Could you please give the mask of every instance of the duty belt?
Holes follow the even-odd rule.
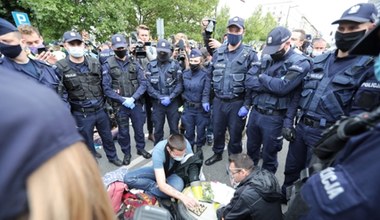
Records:
[[[219,99],[223,102],[227,102],[228,103],[232,102],[239,101],[243,100],[243,97],[237,97],[229,99],[225,98],[220,98],[216,97]]]
[[[315,128],[321,128],[319,127],[326,128],[331,126],[335,123],[333,122],[329,122],[321,123],[321,120],[316,120],[306,116],[303,116],[300,121],[304,123],[305,125]]]
[[[104,106],[102,105],[95,107],[85,107],[71,106],[71,110],[74,111],[85,113],[91,113],[99,111],[99,110],[104,109]]]
[[[185,106],[189,107],[193,107],[197,108],[201,106],[201,103],[192,102],[186,101],[185,100],[185,104],[184,102]]]
[[[254,109],[261,114],[265,115],[280,116],[281,116],[285,115],[286,111],[287,110],[278,110],[266,109],[260,108],[256,106],[255,105]]]

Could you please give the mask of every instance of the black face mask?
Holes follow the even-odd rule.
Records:
[[[20,45],[10,45],[2,43],[0,43],[0,52],[5,56],[12,59],[17,57],[22,51],[22,49]]]
[[[197,72],[200,68],[200,64],[190,64],[190,68],[192,72]]]
[[[115,50],[114,52],[116,56],[120,58],[124,58],[126,55],[127,50]]]
[[[364,31],[360,31],[349,33],[342,33],[337,31],[335,34],[335,43],[338,49],[344,52],[345,52],[351,49],[355,43],[359,40],[365,35],[366,31],[367,30],[362,30]]]
[[[270,55],[271,57],[274,61],[278,61],[282,59],[284,56],[286,51],[284,47],[283,49],[280,50],[275,53]]]
[[[169,61],[170,57],[168,53],[165,53],[161,52],[157,54],[157,60],[161,62],[161,63]]]

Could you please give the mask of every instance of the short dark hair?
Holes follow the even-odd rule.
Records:
[[[301,33],[300,40],[303,41],[306,39],[306,32],[302,29],[296,29],[292,30],[292,32],[296,32]]]
[[[251,171],[254,169],[254,165],[253,161],[247,154],[243,153],[238,153],[240,154],[231,154],[229,157],[229,163],[234,163],[236,168],[244,169],[250,171]]]
[[[185,137],[181,134],[173,134],[168,137],[168,139],[167,146],[172,150],[176,149],[174,150],[182,151],[186,149],[186,142]]]

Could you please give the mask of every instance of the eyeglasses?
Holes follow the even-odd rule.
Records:
[[[231,170],[227,165],[226,167],[226,171],[227,175],[232,176],[233,176],[238,173],[242,171],[244,169],[240,168],[233,168],[233,170]],[[233,171],[234,170],[236,171]]]

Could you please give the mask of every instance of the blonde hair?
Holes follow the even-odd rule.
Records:
[[[110,200],[105,190],[97,164],[85,145],[81,142],[77,142],[63,150],[47,161],[31,174],[27,180],[27,190],[29,209],[29,219],[34,220],[71,220],[75,219],[86,220],[106,220],[115,219]]]
[[[34,27],[30,25],[24,24],[19,26],[18,25],[18,30],[21,34],[26,35],[30,35],[34,33],[35,33],[39,36],[41,36],[41,35],[37,28]]]

